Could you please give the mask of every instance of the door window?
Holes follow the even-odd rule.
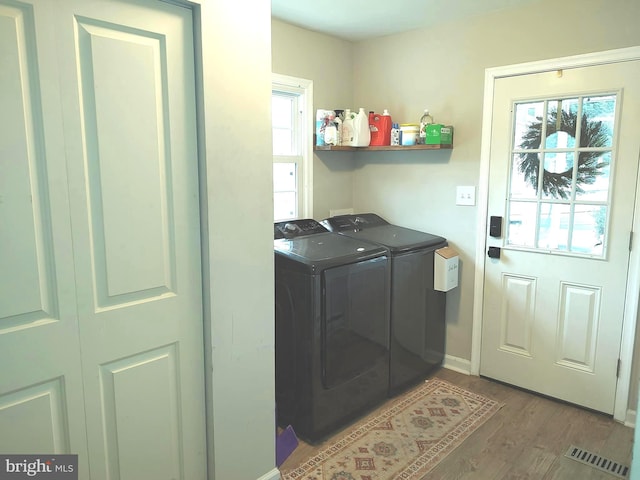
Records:
[[[617,94],[591,95],[518,102],[514,104],[510,178],[508,202],[507,246],[597,257],[604,257],[609,210],[611,170],[613,162],[613,152]]]

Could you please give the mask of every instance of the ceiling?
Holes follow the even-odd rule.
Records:
[[[540,0],[325,0],[321,1],[305,0],[272,0],[272,16],[282,21],[315,31],[352,41],[359,41],[406,31],[458,19],[471,17],[498,10],[515,7]]]

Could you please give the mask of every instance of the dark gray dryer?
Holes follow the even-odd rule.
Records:
[[[389,395],[394,395],[423,379],[434,369],[441,364],[444,357],[445,337],[445,317],[446,293],[434,290],[434,250],[448,245],[445,238],[427,233],[391,224],[372,212],[362,214],[337,216],[326,219],[320,222],[330,230],[353,238],[377,243],[385,246],[389,249],[391,257],[391,327],[390,350],[390,384]]]
[[[300,437],[312,443],[317,442],[387,398],[389,375],[389,298],[390,268],[387,249],[382,246],[332,233],[313,219],[280,222],[274,225],[275,276],[276,314],[276,398],[278,423],[282,426],[291,425]]]

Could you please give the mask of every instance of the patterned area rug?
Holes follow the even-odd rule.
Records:
[[[281,471],[282,480],[419,480],[493,415],[502,405],[492,400],[438,379],[431,380],[395,400],[382,412],[364,419],[322,451],[299,467],[289,471]]]

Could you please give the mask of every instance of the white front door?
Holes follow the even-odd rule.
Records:
[[[637,134],[640,111],[640,61],[607,65],[579,68],[497,79],[495,83],[491,141],[488,216],[502,218],[502,229],[488,229],[487,244],[499,258],[486,258],[480,374],[607,413],[613,413],[621,336],[640,139]]]
[[[0,74],[0,101],[3,109],[0,148],[3,152],[0,177],[0,362],[0,453],[79,453],[80,479],[206,479],[202,299],[192,11],[160,1],[68,0],[0,3],[0,54],[14,62]]]

